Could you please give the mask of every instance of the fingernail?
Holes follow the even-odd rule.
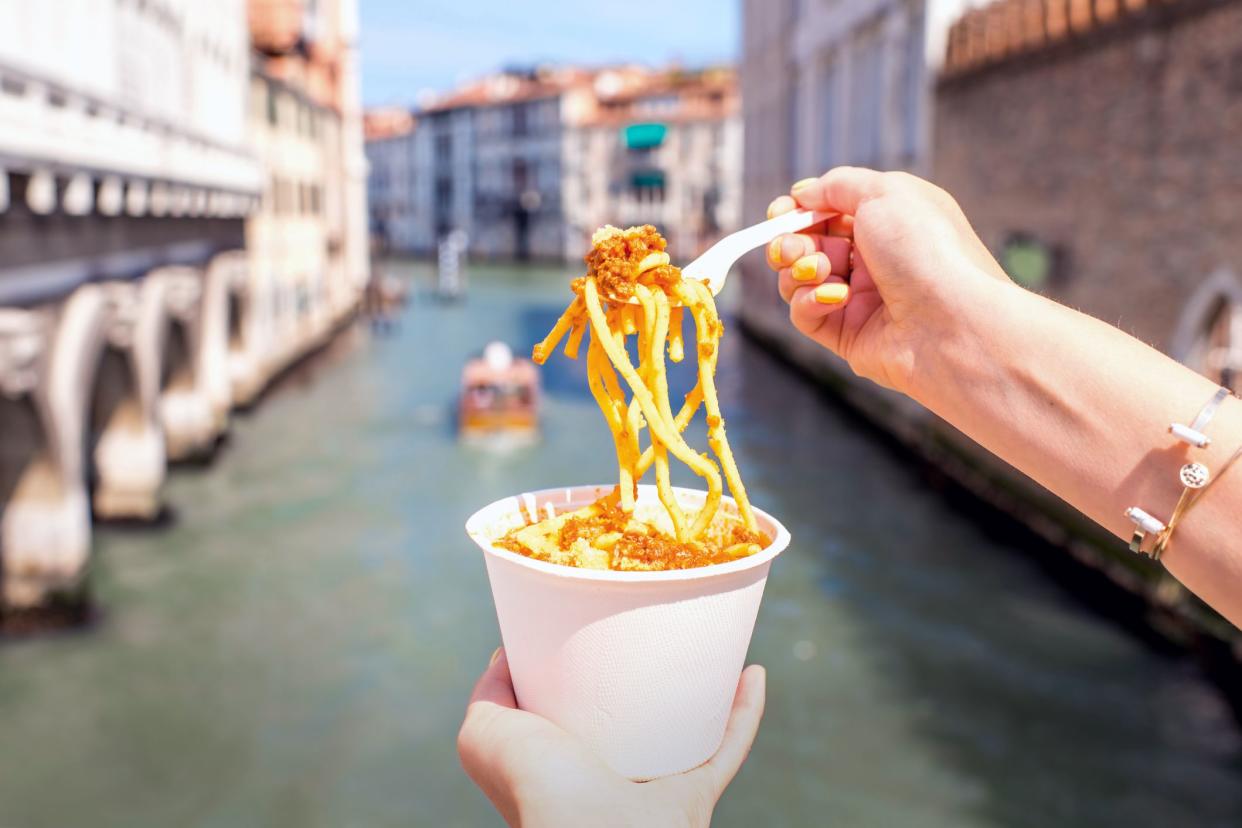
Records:
[[[804,178],[794,183],[791,188],[792,193],[810,186],[818,182],[819,178]]]
[[[814,298],[816,302],[823,304],[838,304],[845,300],[848,294],[849,289],[847,284],[841,283],[830,283],[818,286],[814,292]]]
[[[777,202],[773,201],[767,208],[766,215],[768,219],[774,218],[776,214],[775,210]]]
[[[815,255],[807,255],[797,260],[792,267],[792,278],[796,281],[804,282],[816,280],[818,273],[818,257]]]
[[[768,258],[773,264],[782,262],[782,250],[783,238],[778,237],[769,244],[768,253]]]
[[[502,652],[502,648],[498,647],[493,653],[490,658],[488,666],[489,668],[495,664],[498,660]]]

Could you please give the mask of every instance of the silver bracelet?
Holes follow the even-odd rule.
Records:
[[[1166,547],[1173,528],[1193,499],[1193,494],[1207,486],[1211,479],[1209,469],[1200,462],[1188,462],[1179,469],[1179,480],[1184,490],[1167,525],[1138,506],[1131,506],[1124,514],[1136,525],[1128,547],[1133,552],[1147,555],[1157,561]],[[1169,427],[1168,432],[1192,448],[1204,449],[1211,444],[1211,439],[1205,434],[1204,430],[1222,403],[1231,393],[1229,389],[1221,386],[1203,407],[1189,426],[1173,422]],[[1158,540],[1149,552],[1142,547],[1148,535],[1157,536]]]

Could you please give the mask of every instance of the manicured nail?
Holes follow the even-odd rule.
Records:
[[[779,264],[782,260],[782,251],[783,237],[778,237],[769,244],[768,253],[768,260],[774,264]]]
[[[498,647],[493,653],[490,658],[488,666],[489,668],[495,664],[498,660],[502,652],[502,648]]]
[[[799,258],[793,265],[791,276],[795,281],[804,282],[812,281],[816,279],[818,275],[818,256],[813,254]]]
[[[848,295],[849,290],[848,285],[841,283],[830,283],[818,286],[814,292],[814,298],[816,302],[823,304],[838,304],[845,300]]]
[[[791,188],[792,193],[810,186],[818,182],[819,178],[805,178],[794,183]]]
[[[777,202],[773,201],[768,207],[766,213],[766,217],[769,219],[774,218],[776,215],[775,210]]]

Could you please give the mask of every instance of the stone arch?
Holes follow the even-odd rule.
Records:
[[[0,560],[3,564],[3,604],[11,609],[38,606],[55,593],[78,588],[89,556],[91,534],[84,451],[87,397],[96,369],[103,336],[103,296],[98,286],[80,286],[55,312],[42,311],[55,320],[46,326],[45,343],[31,387],[19,398],[11,397],[5,414],[12,417],[15,433],[4,430],[4,441],[30,439],[28,447],[5,457],[7,496],[0,519]]]
[[[95,514],[101,518],[151,520],[157,517],[161,509],[161,491],[166,473],[165,441],[158,410],[162,358],[169,323],[163,282],[148,280],[111,282],[100,285],[105,297],[105,335],[102,356],[91,396],[88,456],[91,460],[92,498]]]
[[[203,276],[201,323],[198,362],[202,386],[209,401],[214,427],[218,435],[227,429],[233,398],[230,376],[230,294],[239,266],[237,253],[225,252],[214,256],[207,266]]]
[[[253,280],[247,255],[243,250],[221,254],[222,261],[228,268],[228,367],[232,401],[234,406],[250,406],[256,399],[268,380],[266,344],[269,340],[266,295],[252,287]]]
[[[153,270],[145,279],[161,287],[168,320],[165,330],[165,344],[159,377],[158,410],[164,433],[166,456],[171,461],[191,460],[208,456],[214,447],[219,432],[213,413],[211,401],[203,380],[203,280],[201,271],[192,267],[170,266]]]
[[[1198,286],[1185,303],[1170,345],[1170,352],[1180,362],[1237,391],[1242,370],[1242,282],[1232,270],[1222,268]]]

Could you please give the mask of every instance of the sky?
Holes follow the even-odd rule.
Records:
[[[414,105],[422,91],[443,91],[466,80],[509,65],[526,65],[541,62],[595,65],[623,62],[662,64],[675,59],[688,66],[734,61],[739,45],[739,0],[455,0],[360,0],[363,95],[365,106]]]

